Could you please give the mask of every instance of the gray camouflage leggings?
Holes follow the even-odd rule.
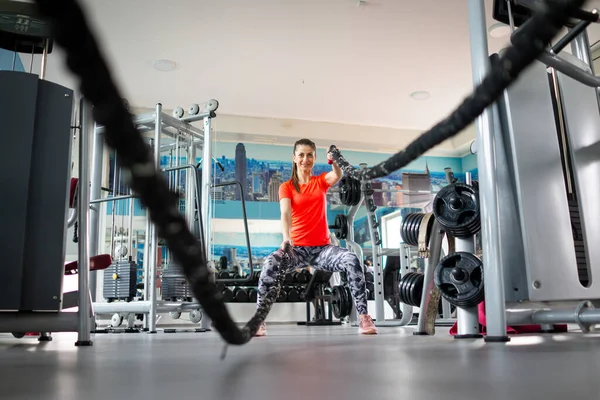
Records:
[[[360,262],[357,256],[348,250],[334,245],[324,245],[326,246],[306,247],[292,247],[291,262],[287,272],[296,269],[310,266],[318,270],[322,270],[332,272],[346,272],[349,286],[359,315],[367,314],[366,283],[363,270]],[[258,285],[258,296],[257,305],[261,303],[261,298],[265,295],[275,282],[276,277],[283,254],[283,250],[279,249],[267,257],[264,262]]]

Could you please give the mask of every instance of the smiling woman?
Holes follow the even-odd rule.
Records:
[[[279,191],[283,240],[281,248],[270,254],[265,260],[259,281],[257,306],[261,307],[263,298],[274,286],[277,274],[309,266],[319,270],[334,272],[345,272],[359,316],[359,334],[376,334],[377,330],[367,310],[366,282],[361,262],[355,254],[346,249],[331,244],[326,214],[326,194],[329,188],[339,182],[344,174],[336,162],[332,162],[331,171],[315,176],[312,171],[316,161],[316,144],[309,139],[300,139],[294,144],[292,157],[293,163],[291,179],[280,186]],[[281,261],[284,247],[288,244],[292,246],[288,268],[282,271]],[[263,322],[256,336],[266,336],[266,326]],[[328,159],[332,160],[332,155],[328,153]]]

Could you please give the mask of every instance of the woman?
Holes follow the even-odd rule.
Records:
[[[292,246],[291,264],[289,270],[311,266],[319,270],[347,272],[348,281],[359,317],[359,334],[377,334],[377,329],[367,311],[366,284],[363,269],[357,256],[346,249],[331,244],[326,214],[326,194],[329,188],[339,182],[344,174],[335,161],[332,165],[332,171],[315,177],[312,170],[316,159],[316,145],[308,139],[301,139],[294,144],[292,178],[281,184],[279,189],[283,242],[281,248],[271,254],[265,259],[258,285],[258,305],[274,283],[282,257],[284,244],[288,241]],[[257,337],[266,335],[266,324],[263,324],[256,333]],[[328,152],[328,159],[332,161],[332,155]]]

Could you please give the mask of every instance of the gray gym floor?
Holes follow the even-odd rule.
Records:
[[[94,346],[86,348],[74,348],[75,334],[55,334],[52,342],[39,344],[36,338],[13,339],[10,335],[0,334],[0,366],[1,376],[0,399],[86,400],[127,399],[133,400],[240,399],[316,400],[325,399],[457,399],[594,399],[600,397],[600,335],[575,333],[548,335],[514,336],[509,344],[485,344],[482,340],[458,341],[447,335],[448,328],[439,328],[436,337],[412,337],[413,328],[382,328],[379,336],[358,336],[354,327],[300,327],[288,325],[269,325],[269,337],[256,338],[243,347],[229,347],[226,359],[220,360],[223,343],[215,333],[99,334],[93,336]]]

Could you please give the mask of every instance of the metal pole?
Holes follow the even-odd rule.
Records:
[[[102,170],[104,150],[104,135],[96,130],[94,120],[91,118],[86,121],[90,123],[90,128],[93,129],[93,142],[90,191],[90,199],[98,199],[101,197],[102,177]],[[90,246],[90,256],[94,256],[98,254],[99,247],[100,243],[99,239],[100,235],[100,216],[102,207],[99,203],[99,205],[90,209]],[[97,288],[97,270],[90,273],[90,289],[92,301],[96,302]],[[88,132],[92,132],[90,129]]]
[[[48,39],[44,39],[43,44],[44,45],[41,63],[41,66],[40,79],[44,81],[46,73],[46,68],[48,53],[49,42]]]
[[[593,75],[595,75],[593,63],[591,61],[589,41],[587,30],[585,30],[577,36],[571,43],[572,54],[579,59],[587,64],[590,68]]]
[[[89,211],[90,203],[90,190],[89,185],[90,181],[89,172],[89,138],[92,133],[88,128],[93,126],[93,118],[90,106],[82,96],[80,103],[80,123],[81,127],[79,141],[79,180],[78,215],[79,227],[78,260],[78,295],[79,299],[78,310],[79,323],[78,324],[78,339],[75,346],[88,346],[92,345],[90,334],[91,327],[90,312],[91,308],[89,278],[90,269],[89,260],[90,256],[89,245],[89,229],[90,215]]]
[[[155,225],[151,223],[151,246],[149,250],[151,263],[149,265],[149,291],[150,311],[148,317],[148,329],[149,329],[148,333],[156,333],[157,311],[157,298],[156,287],[157,265],[158,236],[157,234]],[[158,103],[156,106],[156,117],[154,143],[154,155],[157,169],[160,169],[160,149],[162,126],[162,104]]]
[[[480,334],[478,315],[478,307],[465,308],[457,307],[457,318],[458,332],[454,339],[480,338],[484,336]],[[455,247],[457,252],[463,251],[473,254],[475,253],[475,235],[470,238],[462,239],[456,238],[456,243]],[[472,185],[472,175],[470,172],[466,172],[465,184]]]
[[[203,234],[205,242],[207,261],[211,259],[211,245],[212,241],[211,234],[211,197],[212,175],[212,155],[211,118],[207,116],[204,120],[204,140],[202,174],[202,187],[201,212],[204,230]]]
[[[145,231],[143,263],[144,277],[143,279],[144,283],[144,301],[149,301],[150,295],[150,278],[149,280],[150,273],[151,257],[152,235],[152,224],[150,218],[149,212],[146,208],[146,222]],[[148,314],[144,314],[143,327],[145,331],[149,331],[149,321]],[[156,149],[153,139],[150,139],[150,145],[151,149]]]
[[[206,251],[206,259],[209,264],[212,255],[211,242],[212,244],[211,231],[211,198],[212,176],[212,142],[211,121],[211,117],[204,117],[204,140],[202,168],[201,208],[200,213],[202,220],[204,244]],[[209,329],[211,325],[211,319],[205,314],[201,321],[201,328],[205,329]],[[195,148],[192,141],[191,148]],[[188,160],[188,163],[192,164],[192,160]],[[186,174],[193,175],[188,172]],[[193,163],[196,163],[194,158]]]
[[[485,283],[487,332],[486,341],[497,341],[504,342],[509,340],[506,328],[504,281],[501,263],[501,244],[499,226],[498,200],[499,195],[496,168],[497,168],[493,130],[492,109],[487,109],[477,120],[477,160],[480,178],[479,183],[479,193],[481,208],[482,242]],[[478,85],[490,69],[486,27],[485,0],[468,0],[468,17],[470,33],[471,57],[474,85]]]

